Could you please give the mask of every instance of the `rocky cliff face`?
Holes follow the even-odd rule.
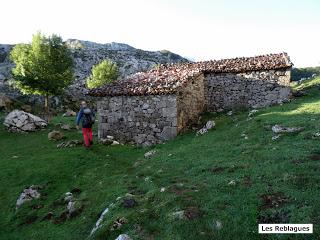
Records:
[[[154,52],[137,49],[126,44],[118,43],[113,43],[101,44],[92,42],[73,39],[70,39],[65,42],[71,50],[75,66],[75,82],[66,90],[66,94],[71,101],[76,100],[83,97],[86,92],[85,83],[85,79],[90,75],[92,66],[98,63],[104,59],[109,59],[117,63],[120,71],[120,75],[119,80],[124,79],[127,75],[138,72],[148,70],[157,64],[187,62],[188,60],[178,55],[168,51],[156,51]],[[8,80],[11,79],[11,70],[14,65],[9,58],[10,51],[14,45],[0,45],[0,92],[4,93],[12,98],[16,98],[20,96],[20,93],[12,89],[8,85]]]

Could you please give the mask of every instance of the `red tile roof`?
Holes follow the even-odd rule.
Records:
[[[187,83],[189,79],[202,73],[238,73],[250,71],[267,70],[289,68],[293,65],[290,60],[289,56],[285,53],[278,54],[272,54],[253,57],[247,57],[228,59],[207,61],[192,63],[171,64],[163,65],[145,72],[140,72],[129,76],[124,80],[105,85],[103,87],[90,90],[88,94],[92,96],[107,96],[130,95],[151,95],[168,94],[176,92]]]

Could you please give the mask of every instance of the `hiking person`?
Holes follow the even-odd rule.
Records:
[[[76,122],[76,126],[78,130],[79,128],[80,120],[82,124],[82,130],[85,146],[87,148],[89,148],[93,143],[92,125],[94,124],[95,120],[95,115],[93,111],[88,107],[85,101],[82,101],[80,110],[77,115]]]

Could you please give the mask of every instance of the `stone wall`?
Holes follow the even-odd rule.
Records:
[[[202,74],[199,76],[189,80],[189,84],[183,89],[183,91],[178,94],[177,99],[178,121],[178,133],[184,130],[189,126],[193,124],[198,122],[199,114],[203,113],[205,100],[204,97],[204,75]]]
[[[232,109],[237,108],[246,108],[250,107],[255,108],[263,107],[284,102],[288,100],[291,95],[291,90],[289,86],[291,69],[279,69],[281,70],[276,70],[254,71],[236,74],[228,73],[218,73],[220,74],[211,73],[205,74],[205,79],[204,83],[205,87],[205,102],[207,111],[215,111]]]
[[[102,98],[97,102],[99,126],[98,131],[99,138],[105,138],[109,135],[111,135],[121,142],[128,142],[146,146],[162,142],[169,139],[174,138],[177,134],[177,99],[176,95],[151,95],[147,96],[124,96],[106,97]]]

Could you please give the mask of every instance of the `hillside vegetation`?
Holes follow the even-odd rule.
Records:
[[[262,109],[248,118],[249,111],[238,112],[231,115],[223,114],[203,114],[203,122],[213,118],[217,126],[202,136],[196,136],[195,131],[189,131],[173,140],[150,148],[138,148],[131,146],[106,146],[95,143],[92,149],[87,150],[82,147],[56,149],[57,142],[48,141],[47,134],[58,122],[72,123],[75,119],[56,117],[47,130],[29,134],[19,134],[7,133],[2,127],[0,131],[0,182],[0,239],[114,239],[121,233],[127,233],[134,239],[184,240],[193,239],[320,239],[320,187],[320,102],[318,85],[320,77],[293,88],[306,90],[307,95],[296,99],[289,103]],[[262,235],[257,234],[259,222],[270,223],[314,223],[314,235]],[[73,189],[77,189],[76,198],[84,205],[81,213],[73,218],[65,219],[63,213],[65,206],[58,200]],[[23,189],[33,184],[41,185],[41,198],[25,204],[16,210],[16,200]],[[270,130],[275,123],[285,126],[304,127],[303,131],[296,133],[283,133],[279,137]],[[101,213],[109,205],[112,204],[100,229],[90,238],[90,233]],[[68,139],[80,139],[81,135],[76,130],[64,131]],[[157,152],[152,158],[145,158],[143,154],[152,149]],[[52,218],[48,220],[43,217],[52,211]]]

